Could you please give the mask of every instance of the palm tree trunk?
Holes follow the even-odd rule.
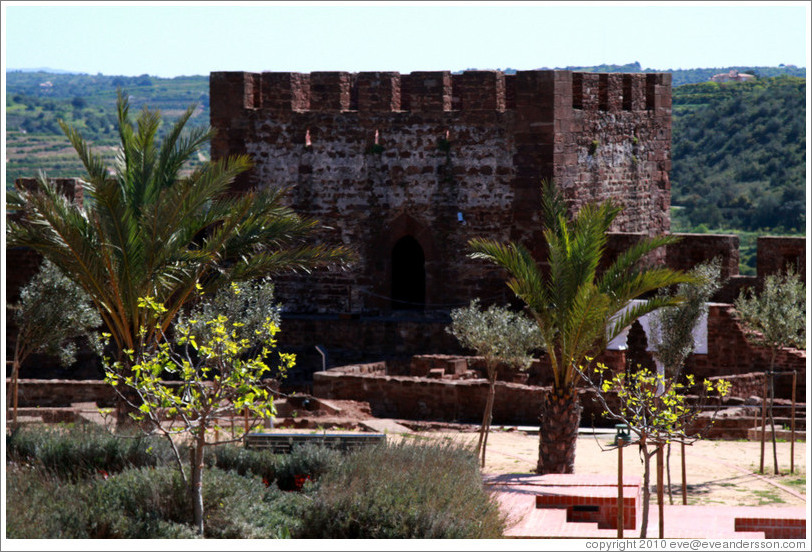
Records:
[[[540,474],[557,473],[574,473],[574,467],[578,430],[582,408],[579,402],[575,386],[566,386],[562,389],[553,387],[550,391],[543,394],[540,408],[539,455],[536,472]]]

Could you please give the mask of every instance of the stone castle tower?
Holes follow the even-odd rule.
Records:
[[[324,242],[351,246],[359,256],[352,270],[280,279],[277,292],[289,313],[385,313],[402,309],[441,310],[466,303],[474,297],[508,299],[503,273],[467,256],[467,241],[474,236],[520,241],[538,253],[542,241],[538,217],[540,181],[553,178],[573,210],[585,202],[614,198],[626,207],[613,228],[615,232],[652,235],[669,232],[671,109],[671,74],[603,74],[544,70],[507,75],[499,71],[433,72],[361,72],[268,73],[222,72],[211,73],[211,125],[219,132],[211,144],[213,159],[240,153],[251,154],[256,165],[236,187],[273,186],[288,188],[290,205],[300,214],[316,218],[329,228],[319,235]]]

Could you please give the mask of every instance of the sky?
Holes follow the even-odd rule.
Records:
[[[736,66],[776,66],[782,64],[808,67],[810,2],[268,2],[3,2],[2,7],[4,69],[46,68],[93,74],[158,76],[206,75],[213,71],[397,71],[404,73],[415,71],[481,69],[528,69],[640,62],[641,67],[660,70]]]

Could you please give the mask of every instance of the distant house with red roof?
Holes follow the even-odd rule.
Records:
[[[727,73],[722,73],[713,75],[710,80],[716,82],[727,82],[731,81],[736,82],[744,82],[752,80],[756,78],[753,74],[740,73],[736,70],[731,70]]]

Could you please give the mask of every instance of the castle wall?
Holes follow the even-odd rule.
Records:
[[[800,275],[802,281],[806,282],[806,237],[772,236],[759,236],[757,240],[757,257],[756,261],[759,280],[758,285],[762,286],[766,275],[782,272],[790,268]]]
[[[393,247],[403,236],[415,237],[425,255],[425,309],[447,309],[477,297],[505,300],[501,273],[484,263],[466,257],[468,239],[484,235],[499,241],[518,240],[538,253],[542,240],[539,221],[539,184],[542,178],[554,178],[573,210],[588,201],[620,197],[626,207],[613,230],[657,234],[669,230],[670,75],[605,75],[552,71],[522,71],[510,76],[497,71],[468,71],[455,76],[449,72],[377,73],[211,73],[211,120],[219,135],[211,142],[213,159],[240,152],[252,155],[256,167],[237,184],[237,189],[269,185],[289,188],[289,202],[296,211],[329,227],[318,239],[355,248],[358,260],[349,272],[280,278],[277,289],[287,309],[293,312],[387,311],[390,307]]]

